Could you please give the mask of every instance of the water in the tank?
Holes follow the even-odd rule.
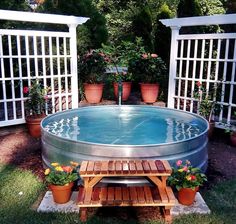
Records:
[[[137,145],[158,144],[169,143],[177,141],[186,140],[197,136],[201,133],[203,129],[197,120],[192,118],[185,119],[185,117],[177,116],[173,113],[168,113],[160,111],[140,111],[114,110],[101,110],[90,112],[86,112],[86,110],[76,114],[74,113],[59,119],[54,119],[45,125],[45,129],[49,132],[58,136],[78,141],[81,141],[93,143],[107,144],[128,145]]]

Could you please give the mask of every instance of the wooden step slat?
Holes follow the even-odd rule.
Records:
[[[143,169],[142,162],[140,160],[136,160],[135,162],[136,168],[137,173],[140,174],[144,172]]]
[[[149,163],[145,160],[142,161],[143,168],[145,173],[150,173],[150,168]]]
[[[84,187],[80,187],[79,189],[77,203],[79,204],[83,204],[84,203],[85,191]]]
[[[129,161],[129,170],[131,174],[135,174],[136,172],[136,167],[134,161]]]
[[[136,204],[138,201],[137,196],[137,192],[135,187],[131,187],[129,188],[130,192],[130,199],[133,204]]]
[[[118,205],[122,203],[122,191],[121,187],[116,187],[115,190],[115,204]]]
[[[166,172],[171,174],[172,173],[172,169],[171,166],[170,166],[168,161],[164,160],[162,162],[165,168]]]
[[[153,200],[151,191],[149,186],[144,186],[143,189],[144,187],[144,191],[146,203],[153,203]]]
[[[144,204],[145,202],[145,198],[144,191],[143,187],[136,187],[138,200],[139,203]]]
[[[101,170],[101,162],[99,161],[95,161],[94,166],[94,174],[99,174]]]
[[[127,161],[122,161],[122,166],[123,174],[128,174],[129,172],[129,167]]]
[[[115,193],[114,187],[108,187],[107,200],[108,205],[113,205],[114,203],[114,198],[115,200],[114,195],[114,191]]]
[[[100,203],[104,205],[107,204],[107,188],[105,187],[101,187],[100,196],[99,195],[100,201]]]
[[[88,161],[82,161],[79,171],[80,175],[82,175],[86,174],[86,172]]]
[[[117,174],[121,174],[122,172],[122,165],[121,161],[116,161],[115,164],[115,170]]]
[[[92,194],[92,203],[95,204],[99,203],[99,197],[101,189],[100,187],[95,187]]]
[[[164,166],[160,160],[156,160],[155,163],[157,167],[159,173],[164,173],[165,171],[165,170]]]
[[[151,172],[152,173],[158,173],[158,169],[157,168],[154,160],[148,160]]]
[[[170,187],[166,187],[166,191],[169,201],[169,203],[175,204],[176,199],[172,190]]]
[[[126,187],[122,187],[122,198],[124,203],[130,203],[129,189]]]
[[[159,192],[157,188],[158,187],[153,187],[151,188],[150,188],[152,195],[152,196],[154,203],[161,203],[161,198],[159,194]]]
[[[89,161],[87,167],[87,174],[93,174],[94,172],[94,161]]]
[[[101,168],[101,174],[107,174],[108,172],[108,161],[102,161]]]
[[[114,174],[115,170],[115,163],[113,161],[109,161],[108,164],[108,170],[110,174]]]

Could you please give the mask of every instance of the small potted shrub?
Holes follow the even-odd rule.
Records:
[[[136,59],[131,61],[129,65],[129,70],[131,73],[135,75],[137,81],[140,82],[141,92],[142,98],[145,103],[153,103],[157,100],[159,92],[159,83],[163,78],[166,75],[167,71],[166,66],[163,60],[156,54],[147,53],[143,53],[143,54],[139,56],[140,57]]]
[[[173,167],[172,170],[172,174],[168,179],[168,183],[172,186],[176,188],[178,192],[178,202],[184,205],[190,205],[194,203],[196,193],[198,190],[200,185],[201,187],[205,181],[207,181],[206,175],[202,173],[200,169],[198,168],[194,168],[188,160],[184,163],[180,160],[179,159],[176,163],[177,167]]]
[[[84,55],[80,57],[79,56],[78,67],[78,71],[84,87],[84,92],[86,100],[90,103],[98,103],[101,101],[103,92],[103,86],[104,74],[106,70],[106,65],[105,56],[103,53],[95,51],[96,50],[91,50]]]
[[[30,135],[37,138],[41,136],[41,131],[40,124],[42,119],[46,116],[45,111],[46,113],[46,107],[48,106],[47,102],[48,98],[47,93],[47,89],[42,88],[41,84],[40,84],[39,80],[33,80],[30,87],[24,87],[23,90],[24,95],[28,97],[28,98],[25,103],[26,115],[26,121],[27,125]]]
[[[68,166],[61,165],[58,163],[51,163],[52,168],[49,168],[45,170],[45,179],[50,188],[52,192],[53,198],[56,203],[61,204],[68,202],[70,200],[72,189],[73,186],[75,181],[79,178],[78,172],[77,171],[78,163],[74,162],[70,162],[72,163]]]

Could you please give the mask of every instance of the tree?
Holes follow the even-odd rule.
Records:
[[[39,6],[38,11],[42,12],[58,14],[69,15],[89,17],[90,19],[84,24],[78,27],[78,48],[79,52],[83,53],[85,51],[89,49],[93,49],[100,48],[102,43],[106,43],[108,37],[108,33],[106,27],[106,20],[103,15],[102,16],[94,5],[93,5],[91,0],[85,0],[81,1],[75,0],[64,0],[56,1],[46,0],[43,4]],[[61,26],[57,26],[57,30],[61,30],[66,29]],[[52,26],[55,28],[55,25]]]

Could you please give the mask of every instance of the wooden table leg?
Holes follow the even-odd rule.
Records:
[[[170,211],[171,207],[167,206],[163,206],[165,207],[160,207],[163,217],[165,220],[165,222],[170,223],[172,223],[172,217],[170,213]]]
[[[87,208],[85,207],[80,207],[80,218],[81,222],[86,222],[87,220]]]

